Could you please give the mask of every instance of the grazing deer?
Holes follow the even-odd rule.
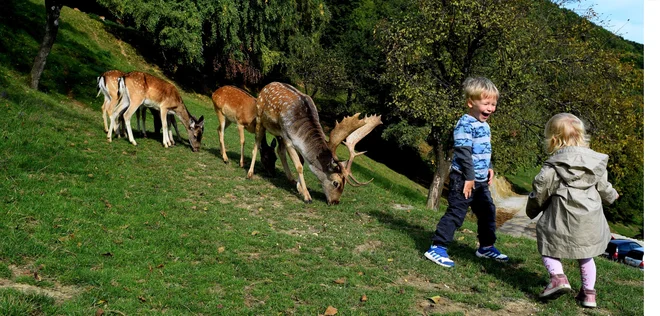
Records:
[[[102,107],[104,126],[104,131],[108,133],[108,120],[114,111],[119,99],[118,92],[118,79],[124,75],[124,72],[117,70],[109,70],[97,77],[97,83],[99,90],[96,97],[103,92],[104,98],[104,102]],[[146,129],[145,125],[146,113],[146,107],[141,106],[137,113],[138,130],[143,130],[143,136],[146,137]],[[168,113],[168,127],[173,127],[180,139],[180,136],[173,113]],[[116,132],[120,135],[126,134],[122,129]],[[173,144],[174,142],[172,134],[170,131],[170,140]],[[140,125],[140,121],[142,118],[142,128]]]
[[[109,70],[100,75],[97,79],[98,90],[97,96],[102,93],[104,97],[104,102],[102,106],[102,114],[104,126],[104,131],[108,133],[108,119],[113,113],[115,108],[118,101],[118,79],[124,75],[124,73],[118,70]]]
[[[308,161],[310,169],[317,177],[321,183],[328,204],[338,204],[346,182],[354,186],[364,185],[370,182],[359,182],[353,176],[350,168],[355,157],[363,153],[355,153],[354,148],[356,143],[373,130],[377,125],[382,124],[380,116],[369,116],[359,120],[359,113],[351,117],[344,118],[341,123],[337,123],[331,134],[328,142],[320,124],[317,110],[311,98],[289,85],[277,82],[273,82],[265,86],[261,91],[257,100],[257,121],[255,129],[256,143],[260,142],[266,130],[277,137],[281,137],[278,149],[278,154],[288,179],[294,181],[286,160],[286,151],[294,164],[298,175],[296,187],[306,203],[311,203],[311,197],[306,187],[303,175],[303,167],[299,158],[298,153]],[[345,144],[349,149],[349,160],[340,162],[336,153],[336,148],[343,139]],[[257,148],[255,144],[252,154],[251,164],[247,177],[252,178]]]
[[[244,145],[245,141],[244,132],[245,128],[250,133],[255,133],[256,119],[256,99],[245,91],[233,86],[224,86],[217,89],[212,95],[212,99],[219,122],[218,131],[220,146],[223,160],[226,164],[228,160],[226,153],[224,138],[224,129],[232,123],[236,123],[239,135],[241,148],[240,153],[240,167],[244,167]],[[276,140],[274,138],[270,146],[268,145],[265,136],[259,145],[260,147],[261,161],[269,175],[274,175],[276,158],[274,149]]]
[[[119,115],[123,115],[129,140],[133,145],[137,145],[133,137],[130,119],[137,109],[142,105],[159,110],[161,122],[167,122],[167,115],[171,110],[184,124],[188,132],[188,136],[192,151],[195,152],[199,151],[204,128],[204,119],[202,115],[198,120],[189,113],[177,89],[171,84],[163,80],[148,74],[140,72],[130,72],[119,78],[119,88],[120,100],[111,117],[111,125],[107,135],[108,141],[112,141],[112,131]],[[163,145],[167,148],[172,145],[169,135],[167,124],[163,124]]]

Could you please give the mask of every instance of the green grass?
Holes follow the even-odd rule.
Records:
[[[363,155],[356,160],[353,171],[360,180],[375,178],[367,187],[347,187],[338,206],[327,206],[318,181],[308,169],[304,174],[314,202],[306,205],[285,176],[278,161],[276,178],[265,178],[258,161],[255,178],[246,180],[246,169],[238,167],[238,135],[233,124],[226,133],[230,164],[224,164],[220,156],[215,117],[209,97],[184,92],[184,100],[192,114],[208,118],[201,151],[193,154],[183,141],[171,149],[163,149],[158,136],[137,139],[138,147],[121,138],[107,143],[100,114],[101,98],[96,98],[95,76],[108,69],[158,71],[139,57],[131,47],[106,33],[102,23],[65,7],[62,11],[60,34],[46,65],[40,92],[27,88],[30,65],[41,39],[36,30],[42,27],[43,5],[40,1],[19,2],[10,22],[0,21],[0,180],[0,279],[11,286],[0,288],[0,315],[91,315],[101,308],[108,314],[142,315],[285,314],[318,315],[332,305],[342,314],[381,315],[416,314],[454,315],[471,314],[605,315],[610,314],[643,315],[644,272],[598,258],[598,310],[589,311],[576,306],[571,294],[545,304],[535,298],[548,280],[533,240],[499,235],[498,246],[513,259],[506,265],[475,258],[476,224],[468,220],[456,234],[456,241],[448,250],[458,265],[453,270],[439,267],[422,257],[442,212],[425,210],[426,189]],[[566,261],[565,270],[575,289],[579,287],[579,268],[574,261]],[[253,137],[247,137],[248,149],[253,145]],[[440,295],[437,305],[428,298]]]

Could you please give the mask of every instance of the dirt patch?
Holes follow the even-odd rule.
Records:
[[[419,312],[425,315],[430,314],[438,314],[461,313],[467,316],[473,315],[477,316],[506,315],[531,315],[539,312],[539,307],[533,303],[521,300],[511,301],[504,304],[503,308],[496,311],[490,309],[478,308],[462,303],[452,301],[441,297],[436,304],[428,299],[419,302],[418,306]]]
[[[500,227],[506,222],[515,216],[515,213],[511,212],[505,212],[498,210],[496,213],[496,228],[498,228]]]
[[[367,243],[360,245],[357,246],[354,250],[355,253],[360,253],[368,251],[374,251],[382,246],[382,242],[377,240],[373,241],[368,241]]]
[[[44,288],[28,284],[18,283],[8,279],[0,278],[0,288],[5,289],[12,289],[26,293],[34,293],[51,297],[55,299],[55,303],[59,304],[65,301],[70,300],[77,295],[82,292],[82,289],[72,286],[63,286],[57,282],[53,282],[53,288]],[[17,276],[34,275],[33,269],[26,267],[19,267],[11,265],[9,267],[13,274]]]

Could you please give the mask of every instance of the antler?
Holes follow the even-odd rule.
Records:
[[[332,153],[333,157],[337,160],[336,149],[339,144],[356,130],[364,126],[366,123],[363,118],[361,121],[358,117],[359,117],[360,113],[356,113],[356,114],[350,117],[345,117],[340,123],[336,122],[335,128],[331,131],[328,145]]]
[[[362,120],[365,124],[361,127],[357,129],[347,137],[344,143],[347,147],[349,151],[349,159],[345,163],[344,167],[346,173],[347,179],[350,179],[356,183],[346,181],[353,186],[365,185],[371,182],[373,178],[366,182],[361,182],[356,179],[355,178],[352,173],[351,168],[352,163],[355,157],[365,153],[366,151],[355,153],[355,145],[363,138],[367,135],[378,125],[382,124],[381,116],[371,115],[373,116],[368,116]]]

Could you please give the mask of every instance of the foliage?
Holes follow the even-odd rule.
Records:
[[[144,38],[152,41],[153,48],[158,51],[164,65],[173,70],[202,72],[214,75],[217,80],[231,80],[246,83],[256,83],[269,73],[286,62],[286,55],[301,48],[296,45],[307,44],[299,38],[311,39],[312,43],[317,40],[330,16],[322,0],[280,1],[196,0],[133,1],[125,0],[97,0],[105,7],[123,20],[124,25],[133,26],[144,33]]]
[[[604,49],[611,37],[599,38],[593,23],[561,9],[554,3],[547,1],[468,1],[437,2],[420,0],[415,2],[420,10],[412,10],[405,18],[392,20],[379,30],[379,37],[387,56],[387,70],[382,80],[393,86],[391,106],[399,111],[403,120],[412,120],[432,126],[432,135],[440,140],[440,144],[451,144],[451,131],[458,117],[466,111],[460,84],[469,76],[484,76],[492,79],[501,91],[497,111],[489,122],[493,131],[494,165],[501,172],[508,173],[522,166],[535,166],[545,159],[542,144],[544,122],[558,112],[572,112],[589,124],[593,139],[592,148],[610,155],[611,181],[623,194],[621,207],[610,208],[610,218],[633,220],[623,208],[638,203],[642,186],[641,173],[634,171],[636,167],[643,164],[643,127],[642,72],[619,51]],[[637,194],[628,195],[624,191],[633,191]],[[446,153],[451,146],[444,146]]]

